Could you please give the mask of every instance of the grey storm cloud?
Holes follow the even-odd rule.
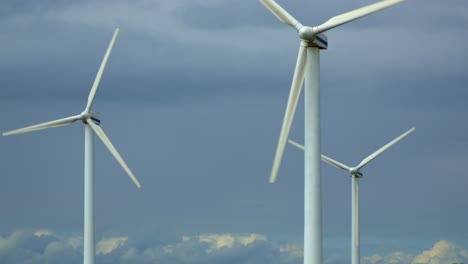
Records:
[[[208,255],[209,244],[179,241],[184,234],[230,233],[239,234],[254,232],[285,240],[301,241],[303,214],[303,153],[287,146],[277,185],[267,183],[300,41],[295,30],[280,22],[257,1],[198,0],[132,1],[1,1],[0,6],[0,33],[3,39],[0,54],[0,115],[3,131],[78,113],[83,109],[90,88],[115,27],[120,27],[120,32],[96,97],[95,109],[102,113],[102,127],[142,183],[143,189],[136,191],[103,145],[96,145],[96,230],[101,237],[112,237],[121,231],[130,238],[101,260],[114,263],[126,254],[143,261],[170,245],[181,248],[177,256],[166,256],[167,263],[195,258],[201,263],[257,260],[266,264],[278,251],[275,242],[257,241],[253,246],[224,249],[217,255]],[[363,244],[374,235],[380,238],[375,244],[398,238],[404,241],[409,235],[433,242],[441,238],[466,244],[468,215],[465,195],[468,182],[464,168],[467,160],[467,70],[468,65],[466,1],[411,0],[393,8],[328,32],[330,47],[321,53],[322,152],[346,163],[353,164],[413,125],[418,130],[366,168],[361,187]],[[82,127],[76,125],[1,139],[2,181],[0,186],[1,232],[11,238],[14,230],[48,228],[67,233],[82,233],[82,170],[83,142]],[[346,263],[350,231],[350,177],[323,165],[324,235],[326,252],[338,251],[327,259],[328,263]],[[337,14],[368,4],[373,1],[277,1],[305,24],[316,25]],[[38,237],[25,232],[13,247],[27,257],[64,252],[68,263],[79,262],[81,251],[66,242],[69,237],[55,236]],[[301,98],[291,132],[291,138],[302,142],[304,116]],[[387,255],[376,248],[365,248],[376,264],[385,263]],[[390,257],[415,257],[419,252],[403,250],[404,254]],[[298,258],[292,258],[280,263],[296,263]],[[261,256],[251,257],[254,251],[262,252]]]
[[[193,1],[173,10],[174,17],[181,22],[184,27],[192,28],[196,28],[209,31],[225,30],[229,31],[234,28],[247,28],[272,25],[268,22],[271,15],[263,9],[263,6],[258,4],[256,5],[241,5],[237,2],[233,1]],[[232,35],[231,41],[235,41],[235,35]]]
[[[298,45],[294,30],[279,22],[258,2],[240,5],[229,1],[194,1],[187,3],[180,1],[169,2],[139,1],[131,4],[127,1],[106,1],[94,2],[90,1],[77,4],[64,4],[60,8],[53,5],[28,17],[22,16],[20,21],[10,19],[7,24],[19,28],[7,46],[8,52],[5,59],[11,63],[5,69],[8,76],[16,76],[34,61],[48,61],[49,68],[34,69],[32,77],[46,85],[47,89],[53,89],[48,95],[70,96],[70,90],[76,95],[78,86],[73,78],[90,82],[114,27],[121,26],[122,30],[111,59],[114,67],[103,77],[113,81],[114,99],[121,97],[138,99],[161,98],[150,94],[173,96],[207,94],[219,92],[219,87],[265,91],[266,87],[277,89],[273,84],[281,82],[286,90],[293,67]],[[402,16],[400,12],[417,8],[417,1],[403,6],[385,13],[369,17],[372,23],[361,23],[358,28],[351,25],[331,33],[330,50],[324,53],[324,82],[328,79],[339,81],[339,87],[350,78],[368,79],[368,83],[376,85],[384,78],[392,80],[388,75],[380,75],[390,70],[399,75],[421,70],[421,66],[434,60],[443,62],[445,56],[459,56],[459,52],[427,56],[427,43],[441,39],[448,39],[446,32],[453,32],[451,28],[426,24],[427,17],[421,18],[422,23],[430,32],[428,38],[420,33],[421,29],[409,34],[404,31],[407,25],[391,16],[398,12],[400,17],[406,18],[423,14],[415,12]],[[45,23],[50,30],[29,36],[24,25],[27,20],[36,23]],[[361,35],[359,39],[368,42],[375,56],[362,56],[370,52],[364,50],[354,53],[348,51],[358,49],[361,41],[356,41],[355,35]],[[45,77],[53,72],[62,84],[77,87],[65,92]],[[306,20],[305,12],[310,5],[300,9],[297,3],[289,3],[291,9]],[[437,5],[428,1],[425,5],[429,11],[428,16],[439,10]],[[140,93],[130,93],[128,87],[133,87],[135,79],[144,81],[138,83]],[[35,44],[20,53],[16,53],[22,42]],[[373,21],[379,19],[391,26],[384,32],[381,25],[375,25]],[[442,66],[442,70],[460,69],[460,65],[454,64]],[[337,43],[346,44],[346,49],[335,51]],[[377,47],[391,46],[393,51],[383,52]],[[265,63],[273,65],[268,72],[263,70]],[[396,63],[403,64],[403,68],[389,68]],[[417,52],[407,47],[409,45],[418,46]],[[446,16],[456,20],[460,16]],[[355,8],[345,4],[342,8]],[[71,59],[78,55],[81,60]],[[210,62],[205,64],[206,58],[210,58]],[[365,36],[373,36],[369,41]],[[374,25],[370,28],[361,25]],[[276,25],[271,28],[264,25]],[[16,59],[22,54],[21,60]],[[188,84],[197,88],[190,88]]]
[[[66,1],[56,0],[46,0],[39,2],[28,0],[21,0],[15,1],[7,0],[0,3],[0,20],[2,20],[9,17],[21,15],[26,15],[31,14],[37,12],[43,12],[44,10],[57,9],[67,6],[73,3],[75,1],[70,1],[64,0]]]

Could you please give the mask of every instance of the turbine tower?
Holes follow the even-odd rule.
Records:
[[[304,264],[323,264],[322,223],[321,179],[320,172],[320,102],[319,97],[320,49],[326,49],[328,45],[327,38],[323,33],[331,29],[389,7],[404,1],[405,0],[386,0],[333,17],[321,25],[312,27],[303,25],[273,0],[259,0],[268,9],[281,21],[293,27],[298,31],[300,39],[300,47],[288,101],[270,177],[270,183],[275,182],[295,111],[304,80],[305,78],[305,146],[304,215]]]
[[[117,36],[119,31],[117,27],[99,69],[89,95],[87,104],[85,110],[78,115],[73,116],[10,131],[2,134],[6,136],[62,126],[69,125],[81,119],[85,127],[85,148],[84,171],[84,260],[84,264],[95,264],[95,249],[94,226],[94,132],[99,137],[138,188],[141,188],[141,184],[134,175],[113,145],[100,126],[100,117],[95,113],[91,112],[92,105],[105,67]]]
[[[352,222],[351,254],[352,264],[360,264],[360,222],[359,218],[360,214],[359,209],[359,178],[363,178],[363,174],[361,173],[361,169],[371,161],[402,139],[415,130],[415,128],[410,129],[382,147],[361,161],[358,165],[354,167],[350,167],[331,158],[321,154],[321,159],[327,163],[337,168],[345,170],[349,172],[352,179]],[[288,140],[290,144],[291,144],[303,150],[304,150],[304,146],[298,143],[291,140]]]

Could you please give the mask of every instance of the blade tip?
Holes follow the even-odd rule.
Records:
[[[141,187],[141,185],[138,179],[132,174],[130,175],[132,176],[130,176],[132,180],[138,189],[142,188]]]
[[[273,173],[270,177],[269,182],[270,184],[274,184],[276,181],[276,175],[274,174]]]
[[[415,131],[417,129],[414,127],[410,129],[403,134],[408,135]]]
[[[2,136],[10,136],[15,134],[19,134],[20,133],[15,133],[15,131],[10,131],[2,133]]]

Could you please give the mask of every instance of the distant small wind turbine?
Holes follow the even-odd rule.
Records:
[[[352,244],[351,248],[352,254],[352,264],[360,264],[360,234],[359,229],[360,225],[359,220],[359,178],[363,178],[363,174],[361,173],[361,169],[371,161],[381,154],[386,150],[415,130],[415,128],[412,128],[407,131],[382,147],[361,161],[358,165],[354,167],[350,167],[331,158],[321,154],[321,159],[327,163],[337,168],[345,170],[349,172],[352,178]],[[304,150],[304,146],[292,140],[288,140],[289,143],[303,150]]]
[[[97,134],[102,141],[138,188],[142,188],[139,182],[115,148],[100,126],[100,121],[99,116],[95,113],[91,112],[91,108],[105,67],[110,54],[119,31],[117,28],[109,45],[96,77],[90,92],[85,110],[78,115],[73,116],[14,130],[2,134],[6,136],[62,126],[68,125],[76,121],[81,120],[85,126],[85,145],[84,182],[84,264],[95,264],[94,216],[94,136],[93,132]]]

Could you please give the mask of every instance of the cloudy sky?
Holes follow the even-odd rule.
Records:
[[[114,29],[119,26],[120,32],[97,94],[93,110],[102,114],[102,127],[142,183],[142,189],[137,189],[103,145],[96,140],[96,237],[98,263],[272,263],[302,263],[303,204],[303,152],[287,145],[277,184],[269,184],[268,179],[300,41],[294,30],[280,22],[257,1],[203,0],[144,0],[58,1],[7,0],[0,2],[0,101],[1,130],[5,131],[80,113]],[[447,263],[468,261],[468,207],[467,196],[468,176],[464,167],[468,162],[468,48],[468,1],[409,0],[405,3],[328,32],[329,48],[321,53],[321,84],[322,152],[351,166],[413,125],[416,131],[366,167],[361,184],[361,235],[362,261],[367,264],[406,263]],[[0,185],[0,263],[82,263],[83,189],[83,126],[77,123],[70,126],[0,138],[2,181]],[[345,173],[323,164],[323,209],[324,259],[327,264],[350,263],[350,179]],[[304,24],[316,25],[335,15],[372,3],[368,0],[331,1],[277,0]],[[303,143],[303,103],[301,99],[291,132],[291,138]]]

